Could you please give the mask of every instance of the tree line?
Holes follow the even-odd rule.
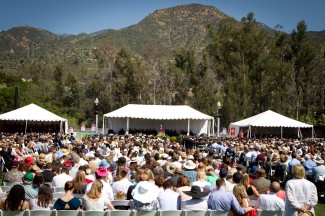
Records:
[[[209,43],[200,53],[189,47],[178,47],[173,50],[171,57],[165,47],[154,44],[146,44],[141,51],[136,54],[126,47],[119,48],[110,40],[102,42],[102,46],[92,49],[89,55],[93,58],[95,64],[83,64],[77,61],[72,61],[53,63],[45,63],[38,59],[22,64],[14,75],[0,68],[1,77],[0,84],[0,113],[12,110],[14,106],[14,89],[19,86],[19,105],[25,105],[33,102],[41,106],[69,119],[70,124],[79,127],[82,122],[86,122],[88,127],[94,122],[94,99],[99,97],[99,115],[112,111],[130,103],[145,104],[180,105],[186,104],[207,114],[216,117],[218,100],[222,104],[221,119],[221,125],[227,127],[229,123],[257,114],[268,109],[314,125],[325,126],[324,100],[325,90],[325,56],[324,47],[316,48],[307,37],[307,24],[303,21],[299,22],[291,34],[282,32],[280,26],[273,32],[260,26],[254,17],[253,13],[250,13],[239,22],[231,18],[226,18],[221,21],[218,26],[209,25]],[[27,81],[21,77],[31,77]]]

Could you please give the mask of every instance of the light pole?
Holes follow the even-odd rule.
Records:
[[[220,122],[221,112],[220,114],[221,105],[220,101],[218,101],[217,106],[217,137],[221,136],[220,135]]]
[[[96,134],[98,134],[98,107],[99,101],[97,97],[94,102],[95,106],[94,109],[94,113],[96,116]]]

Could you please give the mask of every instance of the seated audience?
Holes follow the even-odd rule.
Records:
[[[81,203],[79,199],[73,196],[73,191],[74,186],[72,181],[67,181],[64,186],[65,194],[56,200],[56,201],[53,208],[57,210],[79,210],[80,208]]]
[[[0,201],[0,209],[3,211],[23,211],[31,208],[28,202],[25,197],[25,194],[24,187],[20,185],[14,185],[10,190],[7,196],[3,197]]]
[[[31,199],[29,203],[30,205],[30,209],[33,210],[49,210],[53,209],[54,202],[53,197],[52,189],[50,185],[49,184],[45,184],[41,186],[38,191],[38,195],[35,199]]]

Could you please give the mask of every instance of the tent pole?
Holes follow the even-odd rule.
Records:
[[[190,133],[190,119],[188,119],[188,125],[187,134],[189,137]]]
[[[281,140],[283,137],[283,127],[281,125]]]
[[[60,122],[60,132],[61,134],[63,129],[62,128],[62,119]]]
[[[126,130],[126,134],[129,134],[129,117],[127,117],[127,121]]]
[[[211,132],[211,121],[207,120],[208,124],[207,135],[210,136]]]
[[[251,138],[251,124],[249,127],[249,138]]]
[[[215,122],[213,117],[212,122],[212,134],[215,135],[214,126]]]
[[[25,135],[27,132],[27,121],[26,119],[25,130]]]
[[[103,116],[103,123],[102,130],[102,134],[104,134],[105,130],[105,116]]]
[[[312,126],[312,139],[314,139],[314,128]]]

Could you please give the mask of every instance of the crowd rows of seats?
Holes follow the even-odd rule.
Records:
[[[212,210],[202,211],[188,211],[184,210],[164,211],[134,211],[126,210],[104,211],[99,211],[95,210],[89,211],[83,211],[59,210],[61,211],[53,210],[28,210],[24,211],[0,211],[0,216],[232,216],[232,211],[216,211]],[[283,216],[285,212],[281,211],[277,212],[271,211],[260,211],[262,212],[257,212],[257,216]]]

